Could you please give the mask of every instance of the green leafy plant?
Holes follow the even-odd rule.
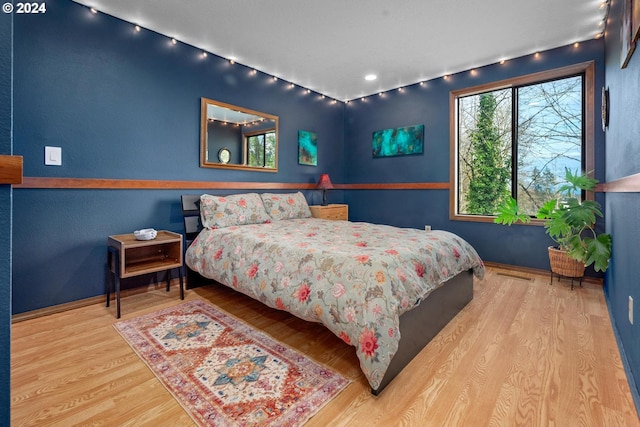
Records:
[[[544,220],[544,225],[546,232],[558,245],[561,250],[567,251],[568,255],[574,259],[582,262],[587,266],[593,264],[596,271],[604,271],[608,268],[611,252],[612,242],[611,235],[604,233],[596,234],[595,227],[596,219],[603,216],[598,202],[590,200],[580,201],[580,194],[582,190],[590,191],[594,189],[598,181],[581,174],[573,173],[565,167],[565,177],[566,183],[559,188],[560,198],[549,200],[540,207],[536,215],[538,219]],[[498,207],[498,214],[493,222],[510,226],[515,222],[529,223],[532,217],[521,212],[515,199],[511,197]]]

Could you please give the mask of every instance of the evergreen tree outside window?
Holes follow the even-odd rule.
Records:
[[[492,215],[507,192],[510,184],[511,170],[510,162],[511,158],[509,150],[511,134],[510,118],[499,120],[501,113],[497,108],[501,105],[502,115],[507,111],[507,102],[511,99],[509,91],[501,91],[496,93],[490,92],[465,98],[460,103],[460,117],[464,117],[464,123],[460,127],[461,140],[465,150],[461,152],[461,159],[464,167],[460,168],[464,184],[463,191],[464,213],[486,215]]]

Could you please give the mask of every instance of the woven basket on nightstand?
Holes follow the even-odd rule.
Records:
[[[584,276],[585,266],[583,262],[575,260],[567,255],[567,252],[550,246],[548,248],[551,270],[554,273],[567,277],[575,278]]]

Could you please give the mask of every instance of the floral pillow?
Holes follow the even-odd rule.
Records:
[[[269,193],[262,193],[261,197],[267,212],[270,216],[272,220],[282,220],[287,219],[308,218],[312,216],[305,197],[300,191],[296,193],[279,194]]]
[[[270,217],[265,210],[261,197],[256,193],[248,193],[226,196],[202,195],[200,199],[200,211],[203,226],[210,229],[221,228],[237,225],[256,224],[270,222]]]

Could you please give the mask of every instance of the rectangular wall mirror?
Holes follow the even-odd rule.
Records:
[[[278,116],[273,115],[204,98],[201,99],[200,167],[204,167],[249,170],[271,172],[277,172],[278,162]]]

